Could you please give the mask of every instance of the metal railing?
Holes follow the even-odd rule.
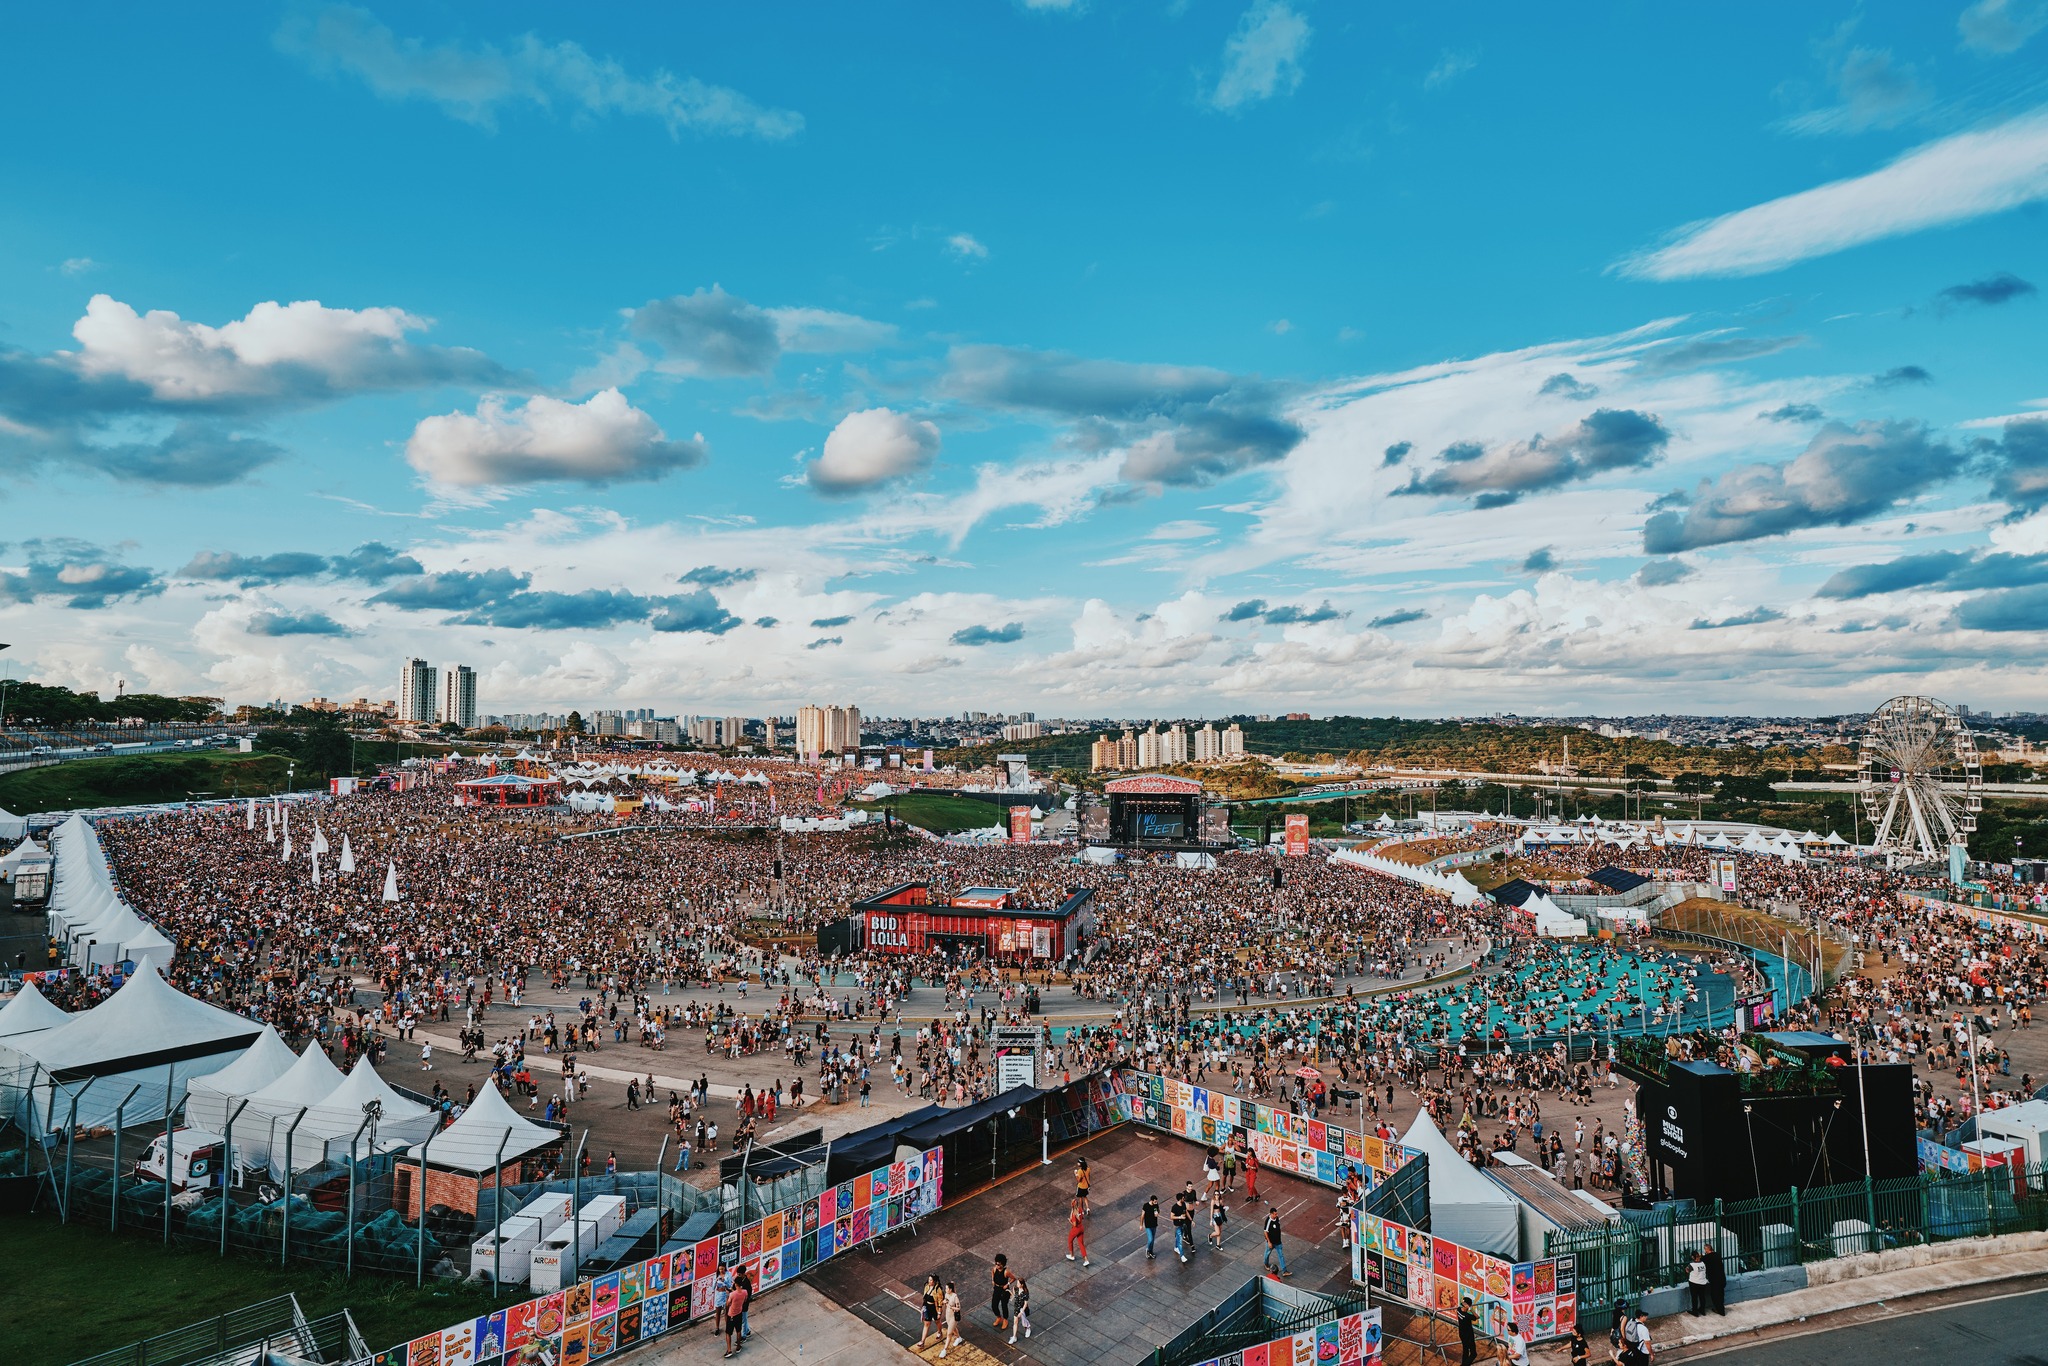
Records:
[[[230,1353],[247,1360],[259,1345],[266,1346],[274,1342],[298,1345],[302,1331],[310,1326],[293,1295],[286,1294],[79,1360],[73,1366],[185,1366],[227,1358]],[[351,1321],[347,1333],[355,1333]]]
[[[1653,1211],[1630,1212],[1598,1229],[1549,1231],[1544,1255],[1576,1254],[1581,1320],[1586,1322],[1590,1307],[1633,1301],[1646,1292],[1685,1283],[1690,1251],[1718,1245],[1728,1274],[1794,1266],[1867,1252],[2048,1228],[2048,1163],[2023,1168],[1995,1167],[1968,1173],[1925,1173],[1917,1177],[1844,1183],[1735,1202],[1672,1202]]]

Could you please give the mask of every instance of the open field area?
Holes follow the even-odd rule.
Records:
[[[290,761],[281,755],[203,752],[121,756],[77,760],[0,776],[0,807],[22,813],[185,800],[192,796],[261,795],[285,790]]]
[[[189,1249],[173,1248],[37,1215],[0,1219],[0,1280],[14,1309],[5,1355],[11,1366],[57,1366],[277,1296],[294,1293],[309,1320],[347,1308],[373,1350],[443,1326],[469,1312],[489,1312],[490,1295],[471,1288],[412,1285],[365,1275],[351,1281],[294,1267],[288,1270],[247,1257],[220,1258]],[[25,1332],[31,1317],[51,1330],[39,1333]]]
[[[997,804],[951,793],[917,791],[902,794],[874,803],[849,803],[853,808],[873,811],[890,810],[900,821],[936,833],[945,833],[1007,825],[1007,808]]]

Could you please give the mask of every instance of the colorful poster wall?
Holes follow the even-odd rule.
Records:
[[[1242,1352],[1199,1362],[1196,1366],[1364,1366],[1381,1361],[1383,1335],[1381,1310],[1375,1309],[1345,1316],[1302,1332],[1246,1347]]]
[[[1566,1254],[1533,1262],[1510,1262],[1393,1221],[1354,1210],[1352,1234],[1354,1278],[1378,1294],[1454,1321],[1462,1298],[1470,1297],[1479,1313],[1479,1332],[1492,1338],[1503,1337],[1511,1323],[1519,1325],[1530,1342],[1569,1336],[1577,1317],[1576,1255]]]
[[[1241,1132],[1260,1165],[1335,1187],[1343,1186],[1345,1167],[1357,1167],[1367,1190],[1398,1169],[1415,1154],[1397,1143],[1224,1093],[1147,1073],[1126,1073],[1124,1085],[1131,1099],[1131,1117],[1138,1122],[1206,1145],[1227,1146]]]
[[[721,1270],[745,1265],[757,1296],[827,1260],[941,1207],[943,1191],[943,1154],[936,1147],[914,1158],[889,1164],[741,1228],[635,1264],[416,1339],[349,1364],[353,1366],[586,1366],[712,1314],[715,1278]]]

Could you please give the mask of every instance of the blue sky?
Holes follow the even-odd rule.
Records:
[[[0,632],[14,676],[230,697],[389,695],[405,654],[473,663],[486,711],[614,703],[754,714],[830,697],[886,712],[1030,708],[1045,714],[1855,709],[1910,689],[1986,706],[2036,706],[2048,612],[2048,392],[2040,285],[2048,282],[2048,4],[1763,7],[1710,17],[1659,5],[1406,11],[1328,3],[990,3],[885,7],[217,6],[195,13],[9,10],[0,23],[0,345]]]

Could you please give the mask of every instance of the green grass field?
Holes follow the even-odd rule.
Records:
[[[121,756],[80,760],[0,775],[0,806],[20,814],[115,805],[181,801],[194,792],[218,796],[267,794],[285,789],[289,760],[280,755],[203,752]]]
[[[316,1318],[347,1307],[372,1351],[386,1348],[492,1308],[490,1296],[474,1287],[416,1286],[361,1274],[353,1282],[312,1269],[284,1268],[248,1257],[221,1258],[191,1249],[169,1248],[140,1237],[76,1225],[66,1226],[44,1215],[0,1218],[0,1283],[17,1309],[4,1358],[13,1366],[57,1366],[288,1293],[296,1294],[307,1317]]]
[[[901,794],[876,803],[851,803],[860,809],[875,810],[890,809],[900,821],[940,834],[1007,824],[1007,808],[993,803],[943,792],[919,792]]]

